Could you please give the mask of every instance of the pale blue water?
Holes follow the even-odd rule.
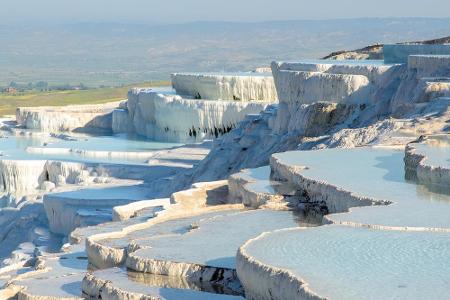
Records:
[[[391,65],[389,64],[385,64],[383,60],[334,60],[314,59],[304,59],[297,61],[291,61],[286,63],[294,63],[315,64],[323,64],[340,65],[344,65],[365,66],[372,66]]]
[[[74,191],[55,193],[51,194],[52,197],[60,197],[72,199],[76,199],[93,200],[91,201],[100,200],[118,199],[125,200],[132,200],[136,201],[149,199],[148,189],[144,186],[136,185],[131,185],[127,186],[126,185],[122,186],[107,187],[97,188],[87,188]]]
[[[298,151],[275,154],[282,161],[291,165],[304,166],[309,168],[298,172],[308,178],[326,182],[353,193],[357,195],[395,202],[388,206],[380,206],[353,208],[351,213],[336,214],[328,216],[333,220],[340,222],[353,222],[365,224],[405,227],[450,228],[450,196],[431,192],[425,187],[405,180],[404,173],[404,151],[400,150],[376,148],[360,148],[356,149],[334,149],[314,151]]]
[[[91,157],[82,155],[76,150],[119,152],[148,152],[156,150],[167,149],[183,145],[178,143],[170,143],[156,142],[134,137],[129,137],[125,135],[101,136],[70,134],[71,137],[76,137],[75,141],[61,139],[43,135],[25,136],[7,136],[0,139],[0,159],[9,159],[32,160],[41,159],[69,161],[94,162],[123,163],[144,163],[145,159],[141,158],[121,156],[120,158],[114,157]],[[72,153],[43,154],[37,153],[31,153],[27,151],[28,147],[46,148],[48,149],[57,148],[72,149]]]
[[[302,218],[290,211],[254,210],[248,211],[222,214],[222,215],[201,220],[197,223],[198,228],[186,233],[181,234],[152,237],[152,235],[147,235],[147,239],[143,239],[137,243],[141,246],[150,247],[136,251],[134,255],[140,257],[152,258],[158,260],[164,260],[180,262],[195,263],[202,265],[235,269],[235,256],[239,247],[248,240],[255,237],[264,232],[284,228],[307,225]]]
[[[425,142],[413,144],[414,148],[417,149],[416,152],[425,155],[426,157],[425,163],[436,167],[441,166],[441,167],[450,168],[450,139],[448,135],[440,135],[442,136],[437,136],[429,138]]]
[[[176,282],[176,278],[172,279],[166,278],[164,283],[164,279],[161,275],[158,280],[153,281],[164,285],[164,287],[159,287],[151,284],[152,280],[147,283],[145,281],[145,274],[140,276],[144,278],[142,283],[132,279],[127,272],[117,268],[95,271],[94,274],[98,278],[112,282],[113,286],[125,291],[137,293],[137,294],[150,295],[158,299],[173,300],[183,299],[188,300],[203,300],[216,299],[220,300],[245,299],[239,296],[235,296],[220,294],[204,292],[188,289],[174,288],[170,288],[170,282]],[[151,276],[149,273],[147,276]]]
[[[183,145],[178,143],[170,143],[150,141],[147,139],[119,134],[121,135],[105,136],[92,136],[80,137],[80,139],[76,141],[71,141],[61,140],[50,143],[46,148],[66,148],[87,150],[96,151],[141,152],[151,151],[154,150],[171,148]]]
[[[255,192],[260,193],[272,194],[276,194],[276,186],[280,184],[270,180],[270,173],[271,171],[269,166],[265,166],[259,168],[243,170],[237,176],[245,180],[251,182],[247,184],[247,188]]]
[[[308,229],[285,230],[271,233],[253,242],[246,247],[247,253],[265,264],[289,270],[308,283],[310,288],[321,296],[331,299],[450,299],[450,235],[442,233],[418,232],[383,231],[337,226],[322,226]]]
[[[176,91],[170,86],[164,86],[162,87],[157,87],[147,88],[146,91],[148,92],[152,92],[159,93],[167,95],[176,95]]]
[[[440,54],[442,55],[436,54],[418,54],[414,55],[410,55],[410,56],[419,57],[424,57],[441,58],[450,58],[450,55],[446,55]]]
[[[146,244],[146,239],[155,238],[161,235],[178,234],[183,234],[187,232],[191,229],[191,225],[197,223],[201,220],[210,218],[214,218],[223,215],[231,213],[236,213],[238,210],[230,210],[226,211],[223,211],[207,213],[194,216],[188,217],[165,221],[154,225],[148,228],[140,230],[129,232],[126,236],[118,238],[106,239],[100,241],[101,244],[111,247],[118,248],[126,248],[131,241],[137,241],[142,244]]]
[[[131,241],[137,241],[141,244],[147,244],[147,240],[156,238],[161,235],[180,234],[185,234],[191,229],[191,225],[197,223],[201,220],[212,218],[219,216],[237,212],[237,210],[228,210],[226,211],[213,212],[189,217],[176,219],[162,222],[145,229],[129,232],[126,236],[114,239],[103,239],[100,243],[109,247],[120,248],[126,248]]]

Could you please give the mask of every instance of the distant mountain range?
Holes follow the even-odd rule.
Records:
[[[108,85],[116,85],[168,78],[169,73],[177,71],[227,71],[248,70],[269,64],[272,60],[296,60],[302,58],[318,58],[340,49],[354,49],[377,43],[385,43],[431,39],[450,35],[450,19],[414,18],[388,18],[372,19],[355,19],[312,21],[289,21],[250,23],[200,22],[184,24],[154,26],[150,25],[106,23],[96,24],[92,23],[41,25],[0,25],[0,86],[7,84],[11,81],[22,82],[35,82],[40,80],[56,83],[84,84],[89,86]]]

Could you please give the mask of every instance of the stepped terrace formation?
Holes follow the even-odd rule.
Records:
[[[127,100],[103,105],[44,108],[18,108],[15,120],[2,120],[0,143],[0,186],[2,207],[0,211],[0,299],[375,299],[449,299],[450,265],[450,203],[448,155],[449,151],[448,132],[450,85],[450,56],[447,40],[437,43],[380,45],[363,49],[354,58],[371,58],[364,60],[336,60],[348,56],[343,53],[333,54],[331,60],[302,60],[295,62],[271,62],[272,74],[253,72],[229,73],[177,73],[172,75],[172,87],[131,89]]]

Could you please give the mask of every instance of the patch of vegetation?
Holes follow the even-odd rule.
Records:
[[[162,80],[161,82],[148,82],[118,87],[112,87],[88,89],[83,90],[47,91],[30,91],[11,93],[0,93],[0,116],[15,114],[16,107],[43,106],[60,106],[76,104],[97,104],[123,100],[126,99],[128,90],[135,86],[143,86],[147,87],[154,86],[166,86],[171,83]]]

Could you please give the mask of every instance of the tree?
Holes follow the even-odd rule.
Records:
[[[36,83],[35,86],[38,89],[42,91],[47,91],[48,89],[48,82],[44,81],[40,81]]]

